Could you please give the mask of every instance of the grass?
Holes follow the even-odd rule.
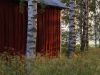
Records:
[[[78,53],[74,56],[76,57],[72,59],[68,59],[67,57],[63,56],[60,58],[49,59],[47,58],[42,57],[38,57],[34,60],[27,60],[27,61],[23,58],[21,59],[18,57],[17,56],[13,57],[9,56],[5,58],[4,57],[6,56],[1,57],[0,60],[0,75],[100,75],[100,51],[99,47],[98,49],[91,48],[91,49],[88,50],[90,51],[80,54],[82,53]],[[29,63],[28,66],[27,65],[26,67],[27,63]],[[6,62],[5,60],[6,58]]]

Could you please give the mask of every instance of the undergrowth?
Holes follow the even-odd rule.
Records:
[[[52,59],[44,57],[36,57],[36,59],[32,60],[34,59],[26,59],[24,56],[20,58],[19,56],[11,56],[6,54],[2,54],[0,57],[0,75],[100,75],[100,53],[99,51],[100,49],[95,49],[91,48],[91,49],[88,50],[90,51],[83,53],[77,53],[75,58],[71,59],[69,59],[64,55],[63,55],[59,58],[54,58]]]

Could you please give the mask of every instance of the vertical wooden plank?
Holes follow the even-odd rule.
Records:
[[[59,9],[57,10],[58,16],[57,20],[58,18],[58,23],[57,21],[58,25],[58,49],[57,47],[58,51],[57,54],[59,54],[60,50],[60,10]]]
[[[12,52],[10,53],[13,54],[14,53],[13,44],[13,32],[14,24],[13,26],[14,22],[13,24],[14,20],[13,16],[14,16],[12,12],[15,12],[13,11],[14,7],[10,2],[9,4],[9,8],[8,11],[9,9],[8,14],[8,19],[7,17],[8,21],[7,24],[8,22],[8,35],[6,36],[10,37],[8,39],[8,51]]]
[[[18,34],[17,36],[18,32],[19,20],[19,14],[18,16],[19,12],[19,7],[17,5],[16,7],[15,10],[16,8],[15,15],[15,28],[16,26],[15,31],[15,39],[14,37],[15,43],[15,51],[17,52],[18,46]],[[17,54],[17,53],[16,53],[16,54]]]
[[[57,34],[56,29],[57,23],[56,22],[57,18],[56,14],[57,16],[56,9],[55,7],[54,10],[53,15],[54,13],[53,17],[54,16],[53,22],[54,20],[53,31],[53,50],[52,50],[53,52],[53,56],[56,56],[56,53],[55,55],[56,51],[56,46],[57,42],[56,37]]]
[[[1,35],[2,30],[0,29],[0,33],[1,37],[0,35],[0,42],[1,40],[0,45],[0,52],[1,50],[1,46],[2,48],[1,44],[2,46],[2,40],[1,42],[2,35]],[[1,28],[2,28],[2,22],[1,18],[0,19]],[[1,6],[0,7],[0,17],[1,17]]]
[[[46,48],[47,52],[47,57],[49,54],[49,44],[48,46],[49,40],[48,42],[49,38],[48,36],[49,32],[49,28],[48,30],[49,26],[49,11],[47,9],[46,13],[47,11],[47,22],[46,29],[47,29],[46,33],[47,31],[46,35],[47,41],[46,39],[47,50]],[[49,9],[49,8],[48,7],[48,9]]]
[[[50,46],[51,48],[50,44],[50,41],[53,41],[50,39],[52,35],[50,37],[50,29],[51,31],[50,26],[51,22],[50,21],[51,17],[50,19],[51,14],[49,13],[51,13],[51,9],[50,8],[46,11],[48,11],[48,25],[47,30],[48,28],[48,33],[47,36],[48,38],[47,42],[48,40],[47,46],[48,44],[48,56],[52,55],[51,54]]]
[[[2,19],[3,21],[3,16],[2,12],[3,8],[2,3],[0,6],[0,27],[1,25],[0,29],[1,27],[0,32],[0,36],[1,34],[0,39],[0,53],[2,51],[3,45],[3,33],[2,35],[3,29],[3,23]]]
[[[45,21],[44,31],[45,29],[44,34],[45,32],[44,37],[44,45],[45,49],[44,47],[45,51],[45,55],[47,56],[48,54],[48,50],[47,52],[48,46],[48,41],[46,40],[48,40],[47,36],[48,32],[47,34],[48,30],[47,28],[48,26],[48,12],[46,8],[45,10],[45,19],[44,23]]]
[[[58,18],[58,14],[57,10],[59,9],[57,9],[55,10],[57,15],[56,20],[56,29],[55,29],[57,34],[56,35],[56,46],[55,56],[59,57],[58,56],[58,50],[59,50],[57,45],[59,44],[59,41],[57,40],[58,36],[57,35],[59,35],[59,32],[57,31],[58,29],[59,24],[60,25],[58,22],[60,18]]]
[[[47,49],[46,51],[47,46],[46,48],[47,44],[47,37],[46,39],[47,35],[47,31],[46,33],[47,27],[47,11],[46,13],[47,9],[44,9],[45,12],[41,14],[43,15],[44,13],[45,19],[44,21],[45,23],[43,30],[44,28],[44,52],[46,56],[47,54]]]
[[[45,29],[45,12],[43,10],[42,15],[43,13],[42,18],[42,20],[41,31],[40,30],[41,34],[40,32],[41,36],[39,37],[42,37],[41,42],[41,52],[43,56],[45,53],[44,41],[45,39],[44,40],[45,35],[44,37]]]
[[[26,32],[27,34],[27,29],[28,17],[28,10],[27,12],[28,8],[28,4],[29,3],[25,2],[24,12],[23,17],[23,36],[22,41],[23,39],[22,43],[23,47],[22,48],[22,53],[21,54],[25,55],[26,53],[25,49],[26,51],[26,44],[27,36]]]
[[[1,0],[0,5],[0,50],[4,51],[5,50],[9,50],[8,52],[12,54],[14,54],[14,53],[18,55],[19,54],[23,54],[25,51],[26,43],[25,45],[26,41],[26,31],[27,25],[26,27],[27,21],[26,22],[27,18],[26,20],[27,16],[26,14],[28,13],[26,12],[27,10],[26,8],[25,11],[23,14],[19,13],[19,7],[18,3],[14,2],[7,1],[3,1],[3,3]]]
[[[39,50],[40,53],[46,55],[50,57],[57,56],[58,56],[60,45],[59,46],[60,42],[60,14],[58,13],[60,13],[59,9],[50,7],[46,8],[44,13],[40,16],[38,18],[38,30],[37,45],[38,48],[36,49]],[[42,48],[43,50],[44,51],[41,50]],[[45,53],[47,54],[44,54]]]
[[[42,17],[42,12],[40,11],[40,7],[38,7],[38,13],[37,26],[37,52],[40,53],[41,51],[41,45],[42,45],[41,41],[43,37],[42,38],[43,34],[41,37],[41,33],[43,33],[41,29],[42,27],[43,22],[42,19],[43,15]]]
[[[54,54],[55,50],[55,45],[56,47],[55,40],[56,42],[55,37],[56,39],[55,34],[55,23],[56,25],[55,18],[56,18],[55,15],[56,17],[55,12],[55,8],[52,8],[52,19],[51,17],[52,21],[52,56],[56,55]]]

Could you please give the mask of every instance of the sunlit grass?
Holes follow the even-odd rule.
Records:
[[[72,59],[68,59],[66,56],[62,55],[61,58],[57,58],[51,59],[43,57],[37,57],[36,59],[32,60],[26,60],[25,57],[21,58],[21,59],[17,56],[13,57],[8,55],[6,58],[4,54],[1,58],[0,56],[0,75],[100,75],[100,49],[90,48],[88,52],[81,53],[77,53],[75,57]],[[26,66],[28,62],[29,63],[31,63],[27,65],[29,66]],[[31,69],[31,70],[29,69],[30,67]]]

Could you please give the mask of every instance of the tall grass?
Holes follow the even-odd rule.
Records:
[[[100,53],[99,51],[100,49],[90,49],[89,52],[81,53],[83,54],[77,53],[76,57],[72,59],[68,59],[67,57],[63,56],[61,58],[57,58],[51,59],[42,57],[38,57],[34,60],[26,60],[25,57],[21,58],[20,58],[17,56],[11,57],[13,56],[6,56],[6,58],[4,54],[1,58],[0,56],[0,75],[100,75]],[[28,67],[26,66],[27,64],[28,61],[30,64],[30,66]],[[32,69],[29,69],[30,68]]]

